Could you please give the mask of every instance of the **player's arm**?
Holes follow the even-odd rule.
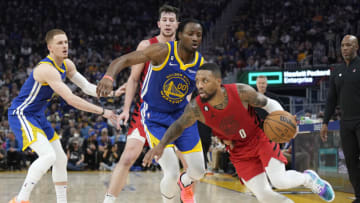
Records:
[[[175,140],[182,134],[185,129],[191,126],[198,120],[202,122],[206,121],[205,120],[203,115],[195,99],[193,99],[187,105],[184,112],[178,120],[177,120],[168,128],[163,137],[158,145],[164,147]]]
[[[96,97],[96,85],[93,84],[88,81],[82,74],[78,72],[74,63],[70,59],[66,59],[65,62],[67,66],[68,70],[67,71],[67,78],[68,78],[76,85],[86,94],[91,96]],[[107,96],[114,96],[114,92],[112,92]]]
[[[203,122],[205,121],[204,117],[195,99],[193,99],[187,105],[184,112],[181,117],[174,122],[167,130],[164,135],[159,144],[149,151],[146,154],[143,160],[143,164],[144,166],[148,166],[152,163],[152,159],[154,158],[159,159],[161,156],[166,146],[178,138],[182,134],[185,129],[193,125],[197,120]]]
[[[137,64],[144,63],[150,60],[153,65],[159,65],[164,62],[168,54],[168,45],[164,43],[157,43],[149,46],[143,50],[139,50],[129,53],[118,58],[112,61],[104,77],[99,83],[97,87],[97,95],[100,96],[109,94],[112,89],[112,83],[116,75],[125,68]]]
[[[124,103],[123,112],[129,114],[132,101],[135,96],[136,92],[138,86],[142,71],[143,71],[145,63],[141,63],[139,64],[133,65],[131,68],[131,72],[129,77],[127,81],[127,85],[125,95],[125,99]],[[139,51],[143,50],[150,45],[150,42],[148,40],[144,40],[140,42],[137,48],[137,51]]]
[[[284,110],[280,104],[280,103],[273,99],[269,98],[262,94],[257,92],[255,89],[248,85],[244,84],[237,84],[237,88],[239,96],[246,109],[248,105],[255,107],[259,107],[262,108],[268,112],[269,113],[273,112],[274,111],[282,111]]]
[[[110,110],[104,109],[101,107],[88,102],[85,100],[73,94],[69,87],[61,80],[61,77],[57,70],[47,64],[41,64],[35,68],[34,72],[34,76],[35,80],[41,83],[48,83],[55,93],[62,97],[68,104],[78,109],[89,112],[101,115],[104,117],[109,119],[119,127],[116,121],[118,117]]]
[[[335,108],[337,105],[337,100],[338,94],[337,96],[335,81],[335,77],[337,74],[336,72],[332,72],[330,77],[329,90],[327,101],[324,114],[323,124],[328,124],[331,116],[332,116],[335,110]]]

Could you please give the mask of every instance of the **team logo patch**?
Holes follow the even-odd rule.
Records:
[[[229,117],[225,117],[220,121],[219,128],[228,135],[232,135],[237,134],[240,128],[240,126],[237,120],[236,121],[234,116],[227,116]]]
[[[162,97],[169,102],[173,104],[177,104],[182,102],[187,95],[189,91],[190,81],[188,77],[187,76],[180,73],[174,73],[167,76],[166,75],[166,80],[163,85],[161,92]]]
[[[207,111],[205,112],[209,111],[209,110],[208,106],[204,106],[204,111]]]

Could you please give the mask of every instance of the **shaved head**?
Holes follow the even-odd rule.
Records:
[[[358,38],[353,35],[345,35],[341,43],[341,52],[344,59],[347,64],[353,59],[357,56],[357,52],[359,47],[358,44]]]

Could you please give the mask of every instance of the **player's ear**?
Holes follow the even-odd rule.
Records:
[[[220,78],[216,78],[217,83],[221,85],[222,83],[222,79]]]
[[[160,21],[161,20],[157,21],[157,25],[160,30]]]

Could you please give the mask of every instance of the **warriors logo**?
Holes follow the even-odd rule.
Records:
[[[172,74],[171,74],[166,77],[166,81],[164,82],[163,87],[161,93],[162,97],[169,102],[175,104],[181,103],[187,95],[189,91],[190,81],[187,76],[184,75],[180,73],[174,73]]]

